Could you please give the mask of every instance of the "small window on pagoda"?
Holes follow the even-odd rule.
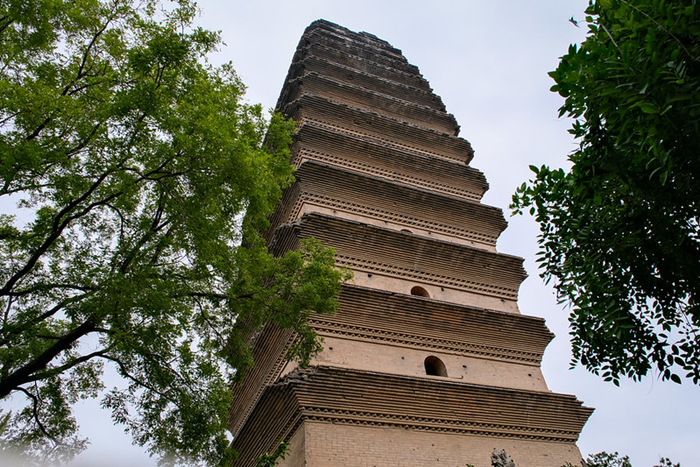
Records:
[[[416,295],[418,296],[430,298],[430,296],[428,292],[423,288],[419,286],[415,286],[410,290],[411,295]]]
[[[446,368],[443,362],[438,358],[434,356],[430,356],[425,359],[424,363],[426,375],[436,376],[447,377],[447,373]]]

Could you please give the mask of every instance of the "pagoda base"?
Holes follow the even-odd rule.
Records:
[[[278,463],[279,467],[387,467],[391,466],[412,467],[438,466],[443,467],[464,467],[469,464],[478,467],[491,467],[491,455],[494,450],[505,450],[518,467],[561,467],[568,462],[574,465],[580,465],[581,455],[575,443],[561,443],[536,440],[507,439],[498,437],[424,431],[415,429],[394,427],[381,427],[305,421],[299,427],[290,440],[286,459]]]
[[[257,458],[276,449],[280,441],[289,442],[288,456],[279,466],[291,467],[388,466],[463,466],[489,467],[493,450],[505,450],[515,460],[518,467],[560,467],[567,462],[579,464],[581,457],[575,443],[582,427],[592,411],[572,396],[538,391],[530,391],[454,382],[435,377],[421,378],[324,366],[318,366],[292,372],[266,388],[244,427],[234,439],[233,446],[240,456],[233,466],[255,467]]]

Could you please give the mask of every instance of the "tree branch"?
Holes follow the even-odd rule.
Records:
[[[123,192],[118,192],[114,193],[102,200],[91,204],[80,212],[70,216],[66,217],[69,213],[92,195],[112,171],[108,170],[97,179],[83,195],[69,203],[56,215],[53,223],[51,232],[27,261],[24,267],[19,271],[9,278],[5,285],[0,291],[0,296],[8,295],[16,283],[32,270],[41,257],[60,236],[71,221],[86,214],[93,208],[107,203],[121,194]]]
[[[635,5],[631,3],[626,0],[620,0],[624,3],[631,8],[635,10],[644,16],[655,24],[658,29],[662,30],[668,34],[686,53],[690,59],[694,61],[698,61],[697,57],[693,56],[680,39],[672,33],[662,24],[654,18],[644,11],[639,8]]]
[[[90,292],[94,291],[94,287],[87,287],[74,284],[50,283],[42,283],[38,284],[35,284],[35,286],[20,290],[12,291],[6,294],[9,296],[14,297],[20,297],[24,296],[38,292],[45,291],[49,289],[69,289],[78,290],[82,292]]]
[[[0,342],[0,346],[4,346],[10,343],[9,337],[19,334],[34,326],[36,324],[54,315],[70,303],[82,300],[85,297],[92,294],[92,291],[82,295],[77,295],[60,302],[45,312],[35,317],[27,322],[11,324],[5,322],[3,325],[2,332],[4,336]]]
[[[117,364],[123,376],[130,380],[139,386],[147,389],[157,394],[175,405],[176,403],[174,400],[166,394],[158,390],[154,387],[146,382],[134,376],[127,370],[122,361],[116,358],[106,354],[100,356],[100,357],[113,362]]]
[[[46,117],[44,121],[29,135],[25,137],[25,141],[30,141],[34,139],[39,135],[52,119],[51,117]]]
[[[4,16],[0,18],[0,22],[2,22],[2,24],[0,24],[0,34],[4,32],[14,21],[14,19],[13,19],[8,16]]]
[[[64,153],[69,157],[85,148],[92,139],[97,132],[101,125],[101,123],[94,124],[94,126],[90,134],[79,143],[73,148]]]
[[[61,366],[52,368],[52,369],[45,372],[35,373],[33,377],[28,378],[27,382],[31,382],[43,380],[60,374],[78,365],[91,359],[104,356],[112,347],[110,347],[87,354],[72,360]]]
[[[93,35],[90,42],[84,52],[79,66],[77,75],[64,89],[62,93],[63,96],[67,95],[74,84],[85,76],[83,73],[87,64],[88,59],[91,51],[94,46],[99,38],[104,32],[112,21],[113,17],[109,16],[102,27],[96,32]],[[112,14],[114,11],[112,9]]]
[[[58,444],[56,440],[47,430],[41,421],[39,417],[38,408],[40,402],[37,396],[31,393],[23,387],[16,388],[23,393],[32,400],[33,404],[33,409],[32,411],[33,417],[39,428],[46,437],[56,444]]]
[[[19,389],[21,384],[31,381],[32,375],[44,368],[58,355],[62,352],[69,349],[78,339],[94,331],[96,326],[90,322],[85,322],[64,336],[40,355],[22,367],[9,374],[8,376],[0,378],[0,400],[8,395],[13,391]]]
[[[210,293],[198,292],[190,292],[185,295],[187,296],[197,298],[217,299],[226,300],[230,298],[230,297],[224,294],[209,292]],[[252,296],[255,294],[251,293],[246,296]],[[241,298],[240,296],[236,298]]]

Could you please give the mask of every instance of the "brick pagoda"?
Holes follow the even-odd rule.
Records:
[[[415,66],[409,64],[398,49],[368,33],[356,33],[322,20],[311,23],[301,38],[278,102],[278,109],[299,123],[292,151],[297,181],[287,190],[272,219],[267,237],[271,250],[278,253],[298,247],[300,239],[313,237],[336,249],[336,262],[354,271],[354,279],[343,287],[336,316],[313,316],[312,325],[324,339],[323,350],[306,370],[284,359],[295,335],[271,326],[252,336],[255,365],[235,389],[230,424],[239,458],[234,465],[254,466],[256,457],[275,449],[281,439],[290,445],[283,467],[384,466],[491,466],[492,451],[505,450],[518,467],[558,466],[581,461],[576,441],[591,411],[573,396],[553,393],[547,387],[539,367],[544,350],[553,337],[541,318],[521,315],[517,303],[518,288],[526,276],[520,258],[496,252],[496,241],[507,224],[500,209],[480,203],[488,185],[483,174],[469,165],[474,153],[468,141],[458,137],[459,126]]]

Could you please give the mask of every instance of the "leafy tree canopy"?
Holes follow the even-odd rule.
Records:
[[[232,380],[251,360],[239,322],[255,327],[271,322],[296,331],[300,337],[290,356],[306,361],[319,345],[307,322],[309,312],[332,313],[344,273],[334,269],[333,252],[314,242],[278,258],[269,254],[257,232],[266,227],[266,217],[293,176],[288,160],[293,124],[274,115],[268,125],[260,107],[242,103],[244,87],[229,64],[214,68],[205,59],[220,43],[218,34],[192,26],[196,8],[190,0],[161,5],[155,0],[136,2],[129,0],[0,0],[0,195],[4,213],[0,219],[0,398],[25,408],[0,414],[0,448],[56,462],[69,459],[86,446],[70,408],[78,399],[96,397],[103,389],[103,365],[112,365],[125,382],[122,388],[106,389],[102,404],[133,436],[135,441],[169,462],[225,462],[228,442],[224,434]]]
[[[700,6],[689,0],[599,0],[590,2],[587,12],[588,37],[579,48],[573,44],[551,76],[556,83],[552,89],[566,99],[559,113],[575,119],[570,131],[581,143],[570,157],[570,170],[531,167],[536,177],[517,191],[512,207],[516,213],[529,209],[541,226],[539,262],[546,280],[553,280],[560,299],[571,304],[570,320],[574,361],[618,385],[621,375],[637,380],[655,370],[661,378],[681,382],[681,376],[700,384],[700,226]]]
[[[629,457],[627,455],[622,456],[616,452],[613,453],[601,452],[596,454],[590,455],[580,463],[582,467],[632,467]],[[669,458],[661,458],[658,464],[655,464],[654,467],[681,467],[679,463],[673,463]],[[576,467],[569,463],[568,463],[562,467]]]

